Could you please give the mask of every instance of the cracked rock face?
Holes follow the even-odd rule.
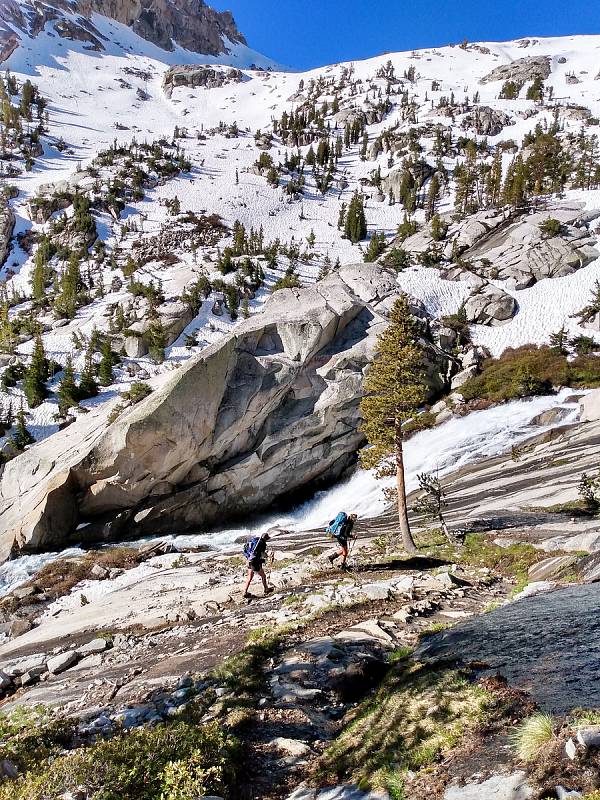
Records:
[[[62,546],[82,523],[90,523],[77,531],[77,538],[106,538],[201,529],[230,517],[256,511],[301,488],[336,479],[352,463],[362,442],[359,412],[363,374],[374,353],[377,335],[385,328],[387,314],[399,292],[395,276],[374,265],[362,264],[344,267],[311,288],[275,292],[262,313],[239,325],[234,332],[186,363],[171,380],[111,424],[108,420],[114,402],[88,413],[64,431],[32,448],[6,466],[0,485],[0,558],[5,559],[12,552]],[[427,365],[433,385],[441,379],[433,363]]]
[[[103,50],[102,37],[90,21],[94,12],[115,20],[130,27],[141,37],[170,52],[176,44],[193,52],[217,56],[227,52],[228,43],[247,43],[238,29],[230,12],[218,12],[209,7],[201,0],[45,0],[30,0],[20,4],[10,0],[5,0],[0,6],[0,62],[6,60],[21,41],[13,26],[34,38],[48,23],[54,22],[54,29],[60,37],[74,40],[88,41],[93,50]]]

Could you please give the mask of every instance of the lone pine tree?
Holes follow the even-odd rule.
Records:
[[[46,384],[48,377],[48,363],[46,358],[41,336],[37,334],[30,364],[25,374],[23,386],[24,393],[30,408],[34,408],[40,405],[48,395]]]
[[[425,402],[427,394],[424,366],[424,351],[418,325],[411,314],[407,298],[403,295],[395,303],[391,311],[389,326],[378,338],[376,355],[364,382],[365,395],[361,403],[361,411],[364,421],[363,430],[370,446],[361,452],[361,462],[364,468],[377,470],[377,476],[381,478],[396,475],[396,494],[400,529],[404,548],[409,552],[416,552],[416,547],[410,530],[406,497],[403,451],[403,424],[415,415],[419,407]]]
[[[355,193],[349,205],[345,218],[345,224],[344,231],[345,237],[355,244],[365,239],[367,234],[367,224],[364,209],[363,198],[357,193]]]
[[[59,405],[59,414],[64,417],[70,408],[77,405],[78,391],[75,380],[75,375],[71,355],[69,355],[65,366],[62,379],[58,389]]]

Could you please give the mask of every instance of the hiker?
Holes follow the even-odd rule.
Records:
[[[248,561],[248,578],[245,587],[243,597],[248,598],[252,596],[249,592],[249,588],[256,573],[259,575],[262,581],[265,595],[272,593],[274,591],[272,587],[268,587],[266,575],[264,569],[264,564],[266,560],[267,545],[270,537],[268,533],[264,533],[259,537],[255,537],[247,542],[244,548],[244,554]]]
[[[340,566],[343,571],[347,569],[346,564],[349,552],[348,544],[357,518],[356,514],[347,515],[345,512],[340,512],[335,519],[330,522],[326,530],[336,541],[340,547],[340,551],[327,557],[333,566],[336,559],[341,556],[342,560]]]

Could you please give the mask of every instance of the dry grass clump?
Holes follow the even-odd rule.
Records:
[[[512,744],[519,757],[525,762],[533,760],[544,747],[555,738],[554,727],[554,718],[548,714],[542,712],[538,712],[524,720],[512,736]]]

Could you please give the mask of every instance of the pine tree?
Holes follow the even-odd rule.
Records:
[[[80,382],[78,392],[78,397],[83,400],[97,396],[99,392],[99,388],[95,378],[95,366],[93,358],[94,352],[93,343],[90,343],[86,352],[85,359],[84,368],[81,374]]]
[[[365,254],[364,259],[366,263],[374,262],[383,252],[385,248],[385,236],[383,232],[380,234],[374,232],[370,238],[369,245]]]
[[[74,251],[70,256],[68,264],[62,276],[60,284],[60,294],[55,303],[56,311],[60,316],[70,319],[75,317],[78,304],[78,293],[81,287],[81,278],[79,257]]]
[[[23,388],[29,407],[34,408],[40,405],[48,395],[46,384],[48,377],[48,364],[45,353],[41,336],[37,334],[30,364],[25,374]]]
[[[71,355],[69,355],[63,373],[63,377],[58,389],[59,405],[59,412],[60,416],[64,417],[70,408],[77,405],[78,390],[75,381],[75,375]]]
[[[429,184],[426,203],[426,221],[430,221],[436,212],[440,196],[440,182],[437,173],[433,175]]]
[[[21,107],[21,114],[26,120],[31,121],[32,119],[32,113],[31,108],[35,95],[35,91],[34,87],[30,81],[27,79],[22,88]]]
[[[344,233],[345,231],[345,237],[355,244],[365,239],[367,234],[367,226],[362,196],[356,192],[349,205],[346,215]]]
[[[29,445],[35,442],[34,438],[27,427],[23,406],[22,403],[17,414],[15,431],[11,439],[11,443],[13,447],[17,452],[21,452]]]
[[[165,350],[167,339],[160,317],[157,316],[152,322],[148,331],[149,356],[158,364],[163,363],[165,356]]]
[[[569,354],[568,346],[569,342],[567,331],[563,325],[558,331],[550,335],[550,343],[551,349],[560,354],[565,356]]]
[[[395,303],[391,311],[389,326],[378,338],[377,354],[366,377],[364,385],[365,395],[361,403],[361,411],[364,421],[363,430],[371,447],[361,451],[361,461],[364,468],[376,468],[378,477],[396,476],[396,493],[400,528],[404,547],[409,552],[415,552],[416,548],[410,529],[406,498],[403,453],[403,423],[413,416],[425,401],[427,394],[424,380],[423,351],[418,326],[411,314],[408,299],[403,295]]]
[[[101,348],[101,353],[102,357],[99,365],[98,372],[99,381],[102,386],[109,386],[114,382],[113,363],[113,355],[110,337],[106,336]]]

